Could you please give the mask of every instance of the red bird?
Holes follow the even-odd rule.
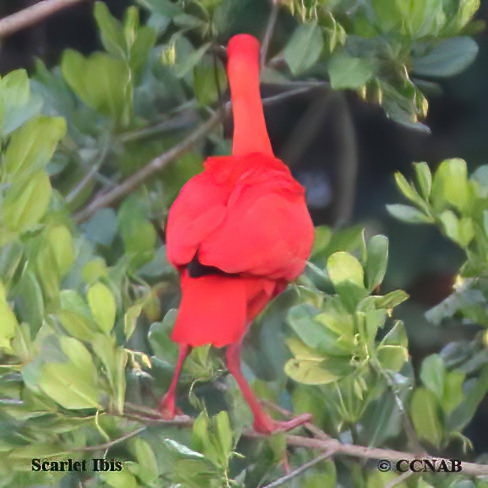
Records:
[[[232,37],[228,45],[228,72],[234,121],[233,150],[231,156],[209,157],[204,164],[204,171],[194,177],[185,184],[170,210],[167,225],[167,258],[181,273],[182,300],[171,339],[180,344],[180,351],[173,380],[167,393],[160,402],[159,409],[164,418],[173,418],[176,412],[175,397],[178,376],[185,358],[193,347],[210,344],[216,347],[227,346],[226,359],[229,371],[235,378],[254,416],[254,429],[263,433],[290,429],[308,420],[311,416],[303,415],[287,422],[275,422],[262,409],[240,369],[240,352],[243,338],[252,321],[265,307],[268,302],[284,290],[289,282],[301,275],[313,243],[314,233],[313,225],[305,203],[304,189],[292,176],[287,166],[274,156],[266,128],[259,88],[259,41],[251,35],[242,34]]]

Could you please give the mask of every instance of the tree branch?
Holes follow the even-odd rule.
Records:
[[[98,196],[79,212],[74,216],[74,220],[78,223],[86,221],[99,209],[113,204],[136,189],[143,183],[175,159],[186,152],[196,143],[212,130],[223,117],[225,111],[217,111],[204,123],[192,132],[189,136],[166,152],[151,161],[116,187],[109,191]]]
[[[42,0],[42,1],[20,11],[6,17],[0,19],[0,37],[5,37],[24,28],[34,25],[60,10],[80,3],[84,0]]]
[[[386,460],[390,462],[394,472],[394,464],[401,459],[409,462],[415,459],[435,460],[439,463],[444,462],[449,466],[450,459],[425,454],[420,455],[389,449],[362,446],[351,444],[344,444],[334,438],[323,438],[328,435],[316,427],[316,431],[320,438],[314,438],[291,434],[287,434],[286,439],[287,446],[316,449],[323,453],[285,476],[269,484],[266,488],[271,488],[279,486],[290,479],[300,474],[322,460],[339,455],[361,459]],[[189,427],[193,426],[194,419],[186,415],[180,415],[171,420],[164,420],[158,411],[154,409],[130,403],[125,403],[125,413],[119,414],[106,411],[107,415],[111,415],[142,423],[144,426],[129,432],[117,438],[102,444],[90,446],[77,447],[45,457],[49,457],[67,454],[71,452],[104,450],[112,447],[139,434],[150,425]],[[488,465],[466,462],[462,462],[462,471],[458,474],[470,476],[488,476]],[[243,431],[242,435],[248,438],[263,439],[267,437],[249,428]],[[288,412],[277,406],[276,410],[286,413]],[[275,408],[274,404],[267,404]]]
[[[389,449],[377,448],[372,448],[350,444],[343,444],[336,439],[323,440],[294,435],[287,435],[287,443],[289,446],[309,448],[328,451],[332,451],[333,455],[341,455],[363,459],[384,460],[388,460],[393,464],[400,460],[405,460],[410,461],[421,458],[411,453],[397,451]],[[488,476],[488,465],[479,464],[467,462],[462,462],[462,475],[477,476]],[[450,460],[445,458],[426,455],[422,455],[421,459],[434,459],[439,463],[443,461],[450,465]],[[249,435],[248,431],[245,435]]]
[[[275,488],[282,485],[288,481],[300,475],[308,469],[312,467],[320,462],[329,458],[333,455],[333,452],[326,452],[307,462],[297,468],[284,476],[277,479],[269,484],[266,485],[262,488]]]
[[[278,15],[279,5],[279,0],[271,0],[271,9],[266,30],[261,49],[261,55],[260,59],[261,67],[264,67],[266,63],[267,54],[270,42],[273,34],[277,19]]]
[[[98,195],[80,211],[74,215],[75,222],[81,223],[87,220],[99,209],[112,205],[133,191],[175,159],[191,149],[192,146],[205,136],[220,122],[231,107],[230,102],[227,102],[223,108],[213,113],[207,121],[197,128],[179,143],[167,151],[151,161],[114,188],[104,193]],[[282,101],[290,97],[318,88],[322,88],[327,85],[320,83],[313,83],[300,86],[292,90],[286,91],[277,95],[263,99],[263,106],[271,105]]]
[[[339,440],[332,438],[315,426],[310,430],[306,423],[304,427],[311,431],[315,430],[316,438],[288,434],[286,440],[288,446],[316,449],[325,451],[324,458],[333,456],[341,455],[363,459],[382,460],[388,460],[393,464],[400,460],[428,459],[440,462],[445,461],[449,466],[450,460],[445,458],[433,456],[426,454],[414,454],[395,450],[363,446],[351,444],[343,444]],[[157,410],[126,403],[126,410],[139,413],[146,417],[145,421],[168,425],[178,425],[184,427],[190,427],[194,420],[185,415],[175,417],[172,421],[163,420]],[[466,462],[462,462],[462,474],[472,476],[488,476],[488,465]],[[245,429],[243,435],[250,438],[266,438],[261,434],[256,432],[252,429]],[[286,415],[291,413],[271,402],[264,402],[267,406]],[[144,421],[142,416],[139,421]]]

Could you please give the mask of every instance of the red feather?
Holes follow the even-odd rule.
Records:
[[[229,59],[228,69],[235,122],[233,145],[233,156],[207,158],[204,171],[190,180],[184,187],[170,210],[167,228],[167,244],[168,260],[182,271],[196,256],[202,265],[212,267],[234,276],[214,275],[191,277],[187,271],[183,271],[181,283],[183,296],[172,340],[194,346],[210,343],[218,347],[240,341],[246,330],[246,324],[265,307],[266,303],[284,288],[284,283],[293,280],[302,272],[313,241],[313,227],[305,204],[304,189],[292,176],[287,166],[273,155],[266,128],[259,90],[259,42],[248,34],[231,38],[228,49]]]
[[[288,283],[302,273],[313,242],[314,234],[313,225],[306,207],[304,189],[292,176],[286,165],[274,156],[267,132],[259,89],[259,42],[250,35],[242,34],[232,38],[228,45],[228,71],[234,120],[233,155],[207,158],[202,173],[194,177],[184,186],[169,212],[167,228],[167,252],[169,261],[181,272],[182,299],[172,337],[180,346],[180,354],[171,386],[160,404],[160,412],[168,419],[176,413],[175,396],[178,374],[190,347],[211,344],[217,347],[227,346],[227,362],[255,416],[254,427],[262,433],[296,426],[311,418],[306,415],[281,424],[273,421],[262,410],[240,370],[240,345],[248,326],[272,298],[285,289]]]

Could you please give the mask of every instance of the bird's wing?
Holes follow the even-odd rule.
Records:
[[[226,214],[226,202],[228,197],[221,185],[217,184],[213,178],[206,171],[190,179],[184,186],[169,211],[166,233],[167,256],[169,261],[177,267],[187,265],[196,254],[199,244],[221,224]]]
[[[244,273],[276,279],[293,280],[302,272],[313,242],[313,226],[305,204],[303,192],[294,180],[289,181],[270,173],[263,181],[244,181],[236,186],[229,200],[225,217],[217,227],[203,239],[199,247],[199,260],[202,264],[216,267],[228,273]]]

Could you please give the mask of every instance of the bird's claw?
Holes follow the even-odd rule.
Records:
[[[182,415],[183,412],[176,405],[175,399],[174,395],[166,393],[161,400],[158,407],[158,410],[162,418],[166,420],[172,420],[178,415]]]
[[[253,425],[255,431],[260,433],[269,435],[269,434],[277,432],[286,432],[306,423],[312,421],[312,414],[305,413],[286,421],[276,421],[272,419],[267,415],[260,418],[256,418]]]

